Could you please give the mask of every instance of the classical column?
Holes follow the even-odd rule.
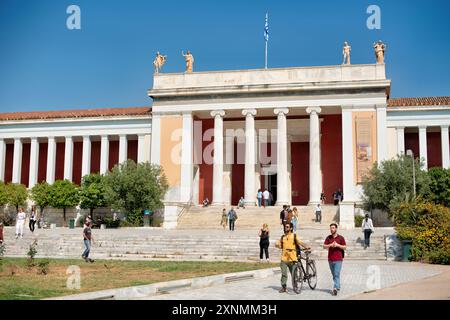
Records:
[[[183,203],[192,202],[193,168],[193,117],[191,112],[187,112],[182,114],[182,129],[183,133],[182,138],[181,165],[181,180],[180,199]]]
[[[255,122],[254,117],[257,112],[255,109],[247,109],[242,111],[242,114],[246,117],[245,120],[245,174],[244,197],[247,205],[256,205],[255,175],[256,154],[255,153]]]
[[[23,148],[21,139],[19,138],[15,138],[14,141],[13,165],[12,179],[12,183],[21,183],[21,179],[22,159],[22,148]]]
[[[376,105],[377,121],[376,120],[377,131],[377,159],[378,163],[380,163],[388,158],[388,151],[387,144],[388,146],[387,131],[387,123],[386,108],[386,104]]]
[[[287,152],[287,124],[286,115],[290,110],[286,108],[280,108],[278,109],[274,109],[274,112],[277,116],[277,201],[276,205],[282,205],[290,203],[288,196],[288,183]]]
[[[398,155],[405,154],[405,146],[404,131],[404,127],[398,127],[396,128],[397,138],[397,153]]]
[[[447,169],[450,168],[449,141],[449,127],[448,125],[446,126],[441,126],[441,141],[442,161],[442,167]]]
[[[71,181],[72,181],[73,165],[73,140],[71,136],[66,136],[65,139],[65,147],[64,168],[64,179]]]
[[[90,136],[83,136],[83,141],[82,160],[82,177],[90,174],[91,166],[91,143]]]
[[[121,135],[119,135],[119,164],[120,164],[126,161],[128,157],[127,154],[127,135],[123,134]],[[138,147],[139,149],[139,146]]]
[[[100,174],[104,174],[108,171],[109,161],[109,142],[108,135],[102,135],[101,138],[101,145],[100,164]]]
[[[354,151],[353,142],[354,144],[353,128],[352,111],[351,107],[342,106],[342,146],[343,168],[343,195],[345,201],[354,201],[354,187],[355,183],[354,160]]]
[[[160,163],[160,140],[161,136],[160,131],[160,115],[154,113],[152,116],[152,121],[151,142],[151,163],[159,165]]]
[[[46,179],[47,183],[52,184],[54,183],[55,179],[55,174],[56,154],[56,142],[55,137],[48,137],[48,145],[47,162],[47,166]]]
[[[4,181],[5,175],[5,170],[6,152],[6,144],[3,138],[0,138],[0,181]]]
[[[310,130],[309,157],[309,181],[310,197],[309,204],[315,204],[320,203],[320,197],[322,186],[322,182],[320,160],[320,129],[319,114],[321,111],[321,107],[308,107],[306,111],[310,116]]]
[[[140,163],[145,162],[145,135],[143,134],[139,134],[138,137],[138,149],[137,162]]]
[[[223,118],[225,114],[224,110],[211,111],[211,116],[214,117],[214,148],[213,171],[213,192],[212,203],[218,205],[223,205]]]
[[[30,152],[29,179],[29,183],[28,187],[31,188],[35,185],[37,184],[39,163],[39,143],[37,138],[32,136],[31,141]]]
[[[425,126],[419,126],[419,148],[420,158],[423,160],[424,164],[424,169],[426,170],[428,169],[427,154],[427,127]]]

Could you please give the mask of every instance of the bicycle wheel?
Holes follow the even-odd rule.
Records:
[[[303,278],[304,276],[302,268],[300,263],[299,262],[296,266],[295,270],[292,275],[292,282],[293,288],[297,287],[299,293],[301,292],[303,283]]]
[[[307,264],[306,265],[306,269],[307,279],[309,287],[313,290],[316,288],[317,282],[317,271],[314,260],[309,260]]]

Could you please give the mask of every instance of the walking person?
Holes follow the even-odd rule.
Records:
[[[227,227],[227,222],[228,218],[227,213],[225,208],[224,207],[222,211],[221,224],[222,226],[225,231],[226,225]]]
[[[3,231],[4,227],[3,222],[0,222],[0,244],[3,244],[4,238]]]
[[[317,222],[321,223],[322,217],[322,210],[320,204],[320,203],[316,205],[315,212],[316,218],[315,222]]]
[[[283,227],[283,231],[284,229],[284,225],[286,224],[287,218],[287,205],[283,205],[283,208],[281,212],[280,213],[280,223]]]
[[[364,249],[367,249],[365,248],[370,247],[370,237],[374,230],[372,219],[369,216],[369,214],[366,214],[365,217],[362,222],[362,230],[364,233]]]
[[[320,197],[320,200],[322,204],[325,204],[326,199],[325,194],[322,190]]]
[[[295,206],[292,210],[292,219],[291,221],[293,225],[293,232],[296,233],[298,221],[298,210]]]
[[[297,252],[297,246],[303,247],[306,251],[307,250],[311,249],[304,244],[303,244],[293,232],[293,227],[292,223],[284,225],[284,234],[278,242],[277,240],[276,247],[282,250],[281,261],[280,266],[282,275],[281,278],[281,284],[282,288],[278,291],[281,293],[288,293],[286,286],[288,277],[288,269],[292,278],[292,276],[296,268],[298,259]],[[299,294],[298,288],[294,287],[293,289],[295,293]]]
[[[262,193],[261,189],[258,189],[257,195],[258,207],[261,207],[262,205],[263,195],[263,191]]]
[[[270,193],[269,192],[266,188],[264,192],[263,192],[264,208],[268,206],[269,204]]]
[[[324,249],[328,249],[328,259],[329,265],[333,279],[333,286],[332,295],[336,296],[340,288],[340,274],[342,267],[343,259],[345,254],[346,246],[345,238],[337,233],[337,229],[338,227],[336,223],[332,223],[330,226],[330,235],[325,239],[323,247]]]
[[[32,233],[33,233],[35,229],[35,225],[37,220],[37,215],[35,206],[32,206],[30,215],[29,224],[29,228]]]
[[[19,236],[22,238],[23,238],[24,228],[25,221],[26,219],[26,215],[23,209],[24,208],[19,208],[16,219],[16,229],[15,236],[16,240]]]
[[[268,250],[270,243],[269,239],[270,233],[267,223],[264,223],[258,234],[260,238],[260,243],[259,241],[260,249],[260,260],[262,263],[264,255],[265,253],[266,261],[269,262],[269,254]]]
[[[87,222],[83,230],[83,240],[85,248],[84,252],[82,254],[82,258],[87,262],[94,262],[94,260],[90,259],[89,256],[92,242],[93,242],[92,232],[91,228],[92,224],[92,222]]]
[[[338,191],[335,191],[333,194],[333,203],[335,206],[338,205],[339,201],[339,196]]]
[[[228,213],[229,229],[230,231],[234,231],[235,226],[235,222],[237,219],[238,218],[235,210],[234,210],[232,206],[230,210]]]

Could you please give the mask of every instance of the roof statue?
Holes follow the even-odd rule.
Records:
[[[374,47],[376,59],[378,64],[383,64],[384,62],[384,58],[385,54],[386,46],[380,39],[379,41],[373,44],[373,49]]]
[[[186,63],[186,70],[185,72],[189,73],[193,72],[194,57],[193,56],[190,52],[189,50],[188,50],[186,55],[182,50],[182,56],[185,57]]]
[[[344,42],[343,51],[343,62],[342,64],[350,65],[350,53],[351,47],[348,43],[347,41]]]
[[[167,59],[167,56],[165,55],[161,55],[159,51],[156,54],[155,61],[154,59],[153,64],[155,71],[154,71],[157,75],[162,68],[162,67],[165,63]]]

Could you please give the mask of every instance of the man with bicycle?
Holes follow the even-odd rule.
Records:
[[[287,272],[289,271],[292,277],[294,273],[297,266],[297,262],[300,257],[297,256],[297,246],[303,247],[306,251],[311,249],[304,244],[303,244],[293,232],[293,223],[288,223],[284,225],[284,234],[281,238],[281,240],[277,241],[276,246],[277,248],[282,249],[281,260],[280,266],[282,274],[281,278],[281,282],[282,288],[278,291],[281,293],[288,293],[286,285],[288,276]],[[300,293],[295,283],[293,289],[296,294]]]

